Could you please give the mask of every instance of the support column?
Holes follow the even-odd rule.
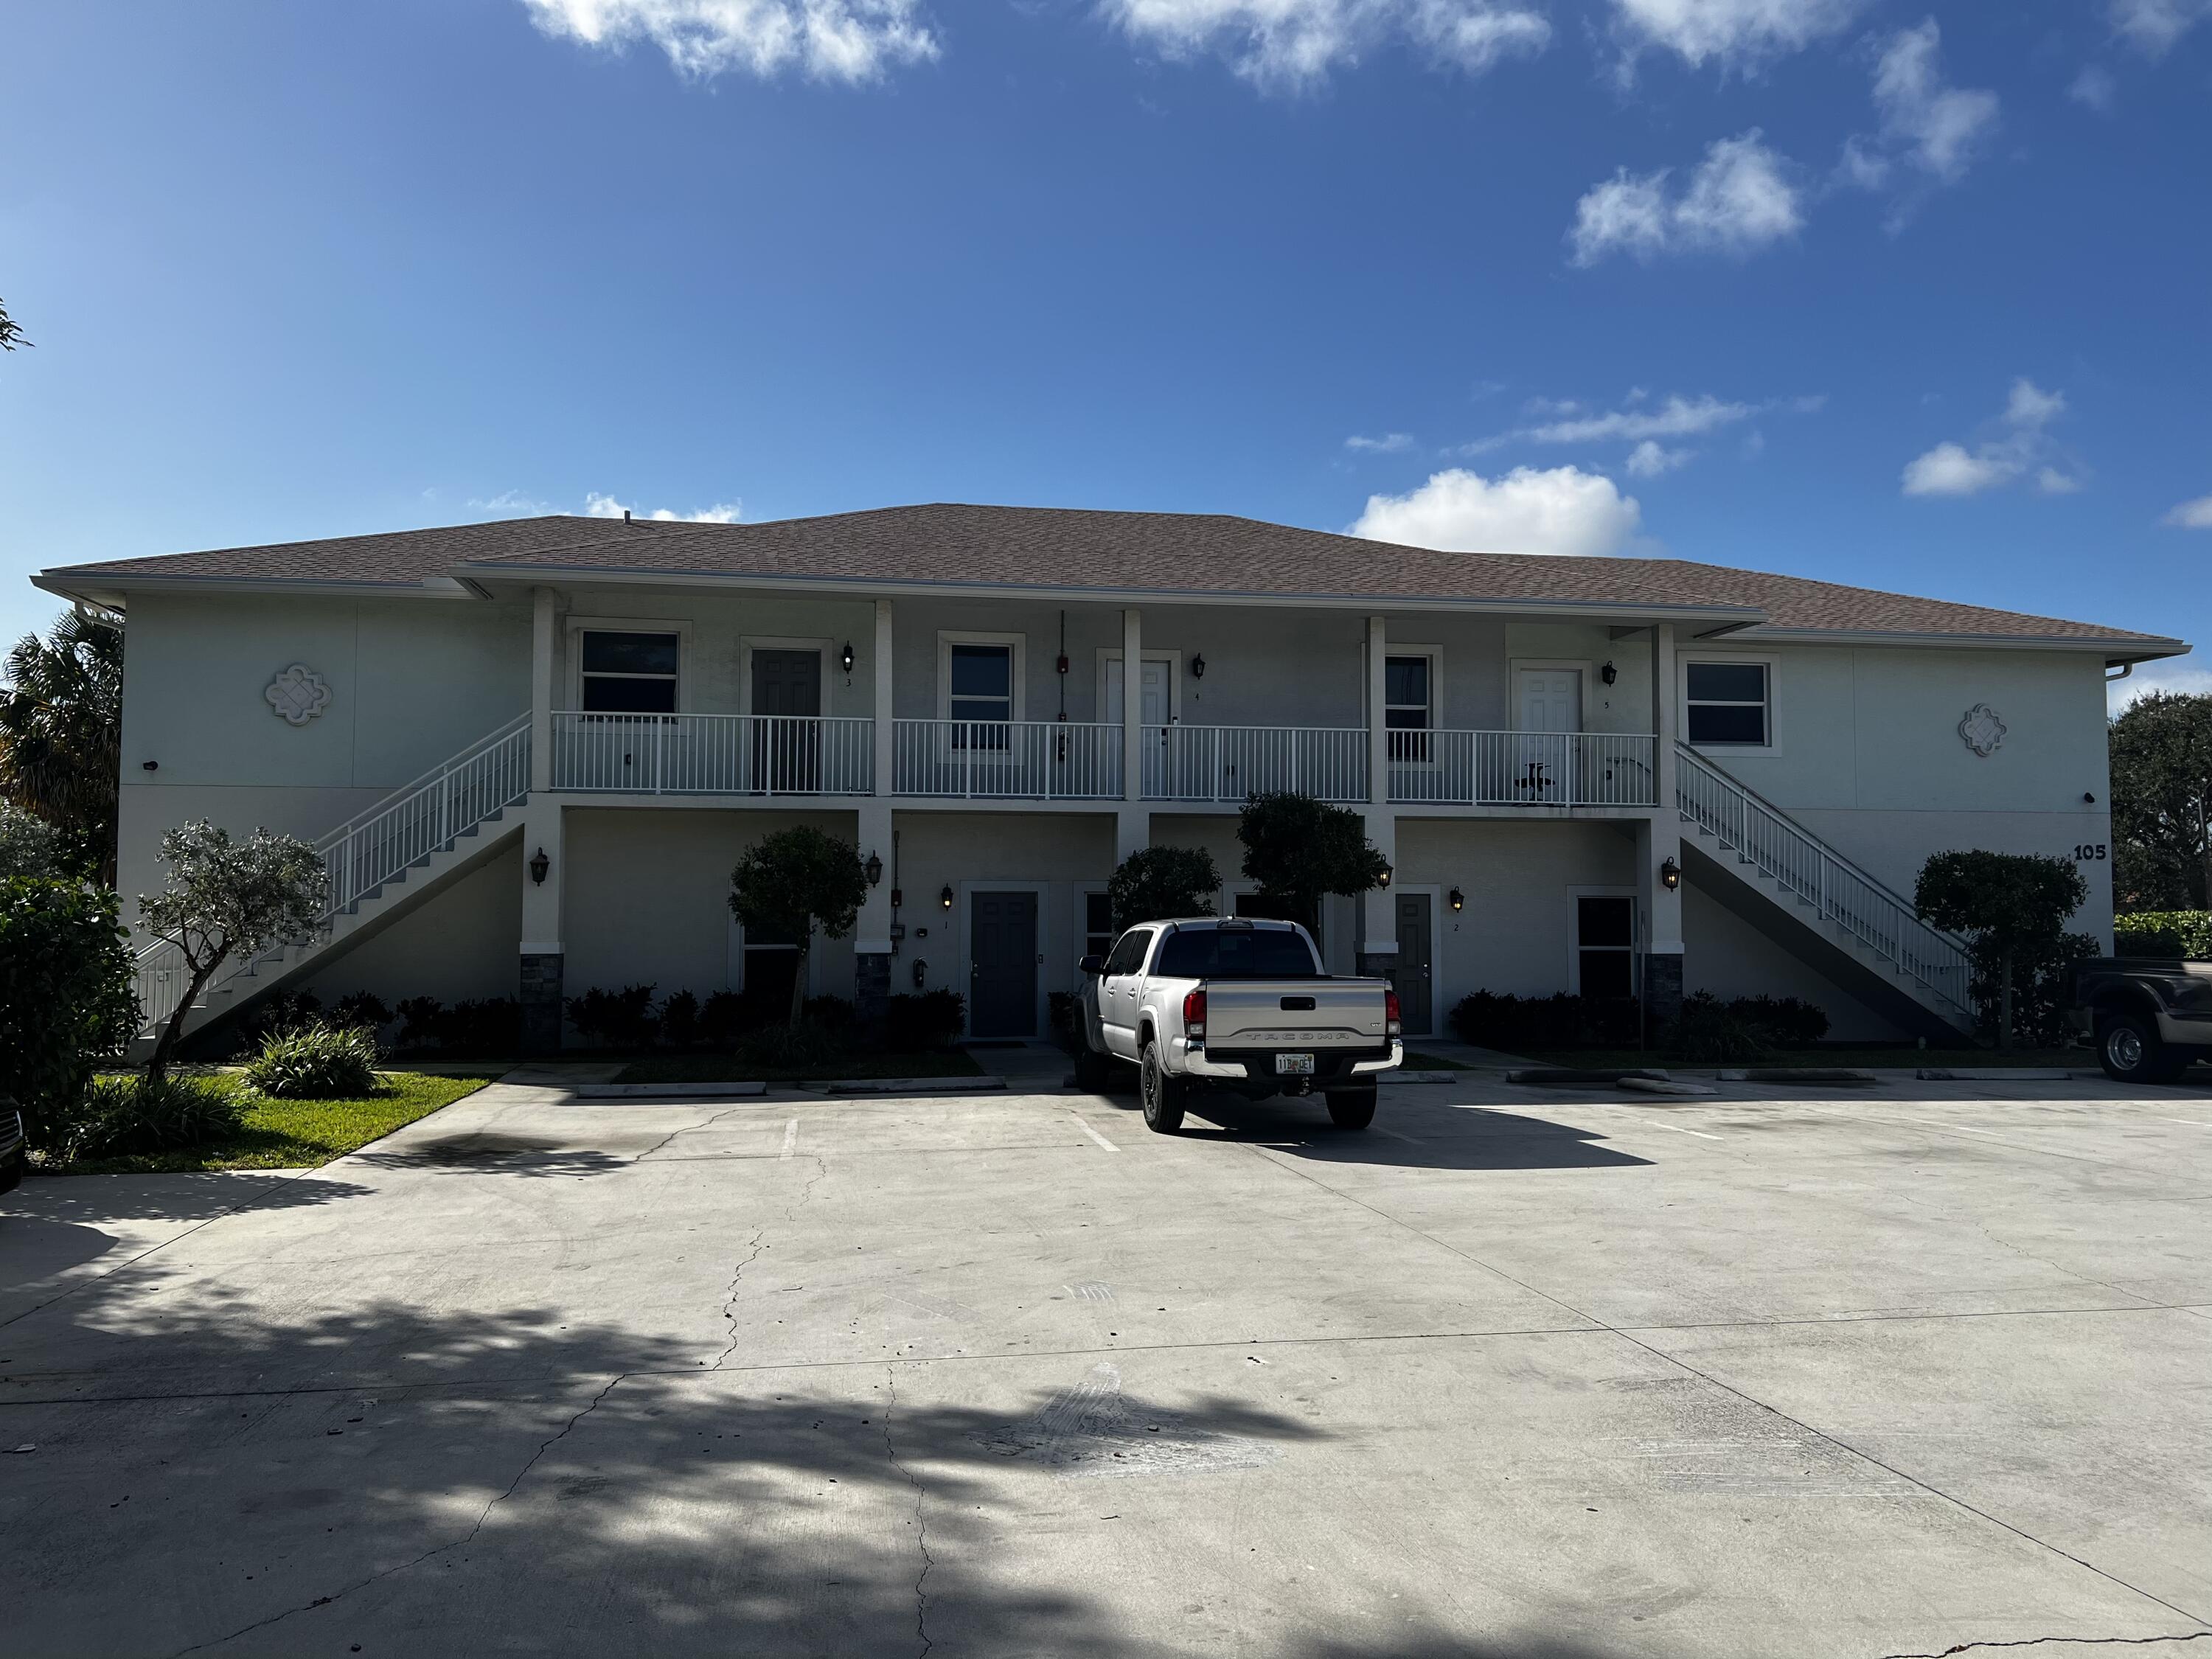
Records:
[[[1146,734],[1142,724],[1142,629],[1140,611],[1133,607],[1122,611],[1122,652],[1123,682],[1121,718],[1122,727],[1123,781],[1122,799],[1127,803],[1144,799],[1144,762]]]
[[[880,1042],[887,1026],[892,957],[891,868],[894,861],[892,798],[895,785],[893,611],[891,600],[879,598],[874,603],[874,646],[872,663],[873,757],[872,793],[858,803],[858,851],[864,862],[872,855],[882,860],[885,878],[867,890],[856,928],[854,1000],[858,1022],[865,1036]]]
[[[1661,623],[1654,626],[1651,661],[1656,804],[1637,835],[1638,926],[1641,936],[1639,977],[1647,1037],[1655,1039],[1679,1018],[1685,993],[1685,945],[1682,925],[1682,854],[1675,748],[1678,726],[1674,624]],[[1666,886],[1664,872],[1671,862],[1677,885]]]
[[[552,771],[551,713],[554,685],[555,594],[551,588],[539,586],[532,590],[532,652],[531,719],[531,789],[540,793],[550,787]]]
[[[524,864],[520,951],[520,990],[522,1053],[528,1057],[557,1054],[562,1048],[564,976],[562,919],[565,868],[562,808],[533,794],[523,829]],[[547,863],[544,882],[537,881],[532,866],[542,852]]]
[[[1395,864],[1395,815],[1389,803],[1389,756],[1386,720],[1387,628],[1383,617],[1368,617],[1366,641],[1366,703],[1368,755],[1368,800],[1364,819],[1365,837],[1394,867]],[[1394,977],[1398,957],[1394,896],[1389,888],[1376,888],[1360,896],[1361,932],[1357,955],[1357,969],[1361,975]]]

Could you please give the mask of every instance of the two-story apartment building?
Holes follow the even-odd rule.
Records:
[[[933,505],[733,526],[554,517],[56,568],[35,579],[50,592],[122,612],[128,631],[119,865],[125,895],[158,888],[160,835],[190,817],[298,833],[325,848],[332,908],[318,936],[252,963],[192,1017],[216,1019],[277,985],[453,999],[520,995],[537,1044],[558,1042],[560,994],[641,981],[705,994],[792,973],[791,941],[744,938],[726,907],[729,869],[753,838],[804,822],[852,840],[877,875],[855,933],[811,952],[813,989],[873,1000],[894,987],[961,989],[976,1037],[1042,1034],[1047,1000],[1106,939],[1105,884],[1120,858],[1152,843],[1211,848],[1231,907],[1252,902],[1233,829],[1249,792],[1292,787],[1357,810],[1393,869],[1386,889],[1328,904],[1322,932],[1332,966],[1393,973],[1416,1038],[1468,992],[1641,994],[1662,1012],[1687,989],[1802,995],[1825,1005],[1842,1036],[1941,1031],[1966,1019],[1964,958],[1903,898],[1928,854],[1954,847],[2056,854],[2081,860],[2093,895],[2077,926],[2110,933],[2105,682],[2179,641],[1686,561],[1443,554],[1227,517]],[[141,986],[151,1008],[176,995],[173,956],[148,940]]]

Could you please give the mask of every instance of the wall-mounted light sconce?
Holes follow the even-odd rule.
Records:
[[[1389,887],[1395,872],[1392,866],[1386,862],[1382,866],[1377,884],[1379,887],[1385,889]]]
[[[152,760],[147,760],[142,763],[143,769],[149,772],[153,772],[158,770],[158,762]]]
[[[955,902],[954,890],[948,883],[941,890],[939,896],[940,907],[949,912]]]
[[[864,872],[868,884],[872,887],[879,884],[884,871],[884,865],[879,856],[872,851],[864,866]]]
[[[1202,679],[1206,671],[1205,659],[1201,653],[1194,656],[1191,664],[1191,672],[1194,679]]]
[[[550,872],[550,860],[541,846],[528,862],[527,867],[534,884],[542,886]]]
[[[1610,686],[1617,682],[1619,671],[1611,660],[1607,660],[1602,665],[1600,671],[1600,677],[1604,684]]]
[[[1676,860],[1670,856],[1662,862],[1659,871],[1660,880],[1663,888],[1670,892],[1679,890],[1681,883],[1681,870]]]
[[[1448,901],[1450,909],[1455,913],[1463,911],[1465,900],[1462,890],[1455,886],[1449,892]]]
[[[854,646],[848,641],[843,646],[840,658],[840,663],[847,677],[848,685],[856,659]]]

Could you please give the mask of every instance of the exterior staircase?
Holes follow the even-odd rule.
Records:
[[[1966,942],[1919,921],[1913,905],[1685,744],[1677,743],[1677,797],[1686,854],[1695,855],[1692,868],[1720,872],[1719,881],[1700,883],[1724,904],[1907,1030],[1947,1042],[1972,1038],[1975,1022],[1968,990],[1972,965]]]
[[[315,844],[327,872],[326,908],[306,934],[225,962],[187,1013],[185,1036],[237,1012],[394,920],[452,879],[480,864],[520,832],[522,817],[513,811],[528,797],[531,775],[531,732],[526,713],[496,730],[328,833]],[[143,1024],[127,1058],[146,1059],[190,982],[190,969],[178,944],[161,939],[138,953],[136,976]]]

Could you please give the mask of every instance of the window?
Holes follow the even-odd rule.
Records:
[[[1583,895],[1577,896],[1577,945],[1579,993],[1584,998],[1623,999],[1633,996],[1634,899],[1631,896]]]
[[[1085,937],[1082,955],[1106,957],[1114,943],[1110,903],[1108,893],[1098,891],[1084,895]]]
[[[949,718],[957,722],[984,723],[980,729],[971,725],[955,728],[955,747],[1006,748],[1010,735],[1005,728],[1013,714],[1013,653],[1011,646],[956,643],[949,647]]]
[[[584,631],[580,636],[581,708],[590,712],[672,714],[677,710],[680,641],[678,634],[620,631]]]
[[[1172,932],[1162,947],[1157,972],[1163,977],[1222,979],[1318,978],[1322,972],[1305,941],[1290,930],[1209,927]]]
[[[1153,936],[1152,930],[1135,927],[1121,936],[1108,959],[1104,970],[1106,975],[1124,975],[1136,972],[1141,963]]]
[[[1765,747],[1771,742],[1769,669],[1765,664],[1753,662],[1692,662],[1686,665],[1687,741],[1693,744]]]
[[[1389,759],[1394,762],[1426,763],[1431,757],[1431,661],[1427,656],[1389,656],[1385,660],[1385,722]]]

